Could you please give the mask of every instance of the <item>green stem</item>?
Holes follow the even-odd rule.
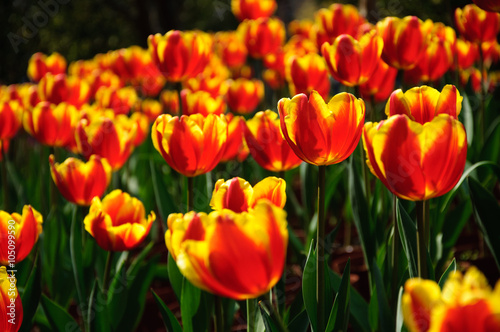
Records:
[[[267,311],[273,322],[277,323],[277,330],[281,332],[288,332],[288,330],[283,321],[272,305],[265,297],[260,297],[259,300],[259,305],[266,311]],[[323,331],[318,328],[318,332]]]
[[[257,299],[248,299],[246,300],[247,310],[247,332],[254,332],[256,331],[255,327]]]
[[[480,65],[479,63],[480,68],[481,82],[480,87],[481,87],[480,91],[481,95],[480,102],[479,125],[480,131],[480,135],[479,135],[481,146],[484,142],[485,119],[485,105],[486,91],[485,89],[486,77],[484,73],[484,54],[480,43],[478,43],[479,54],[480,58]]]
[[[193,196],[194,198],[193,186],[194,178],[192,177],[187,177],[187,212],[191,211],[193,208]]]
[[[360,150],[362,167],[362,174],[364,183],[365,195],[367,202],[370,203],[370,189],[369,176],[369,172],[370,172],[366,163],[366,160],[364,148],[362,142],[360,142]]]
[[[50,202],[51,200],[50,209],[51,209],[55,210],[57,207],[57,192],[58,190],[51,176],[49,176],[50,180]],[[56,162],[58,162],[58,160],[56,150],[54,147],[51,147],[50,150],[50,154],[53,154]],[[46,161],[41,161],[44,162]]]
[[[317,309],[317,330],[321,332],[324,331],[325,325],[325,290],[324,292],[325,276],[324,262],[325,256],[325,246],[324,248],[325,240],[325,184],[326,166],[319,166],[318,181],[318,211],[317,234],[317,259],[316,264],[317,280],[316,278],[317,285],[316,289]]]
[[[427,259],[428,227],[428,201],[416,201],[417,223],[417,235],[418,257],[418,273],[419,277],[424,279],[428,277],[427,268]]]
[[[1,155],[2,155],[1,168],[2,175],[3,197],[3,201],[4,199],[3,207],[4,211],[8,212],[10,211],[9,200],[9,193],[7,181],[7,154],[4,149],[4,147],[5,141],[2,141],[0,145]]]
[[[392,270],[393,274],[392,279],[392,296],[395,301],[392,303],[396,303],[399,286],[398,277],[399,262],[400,242],[398,225],[396,212],[398,202],[397,200],[397,196],[393,194],[393,205],[392,216],[394,232],[393,236],[392,249]]]
[[[215,331],[218,332],[223,332],[225,327],[224,326],[224,322],[223,307],[222,298],[219,296],[215,295],[214,297],[215,305]]]
[[[111,267],[112,261],[113,252],[112,251],[108,251],[104,273],[103,278],[103,293],[107,296],[108,285]]]

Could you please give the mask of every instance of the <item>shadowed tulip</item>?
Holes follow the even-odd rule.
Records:
[[[462,36],[470,42],[479,43],[491,41],[495,40],[500,28],[500,15],[497,13],[488,12],[483,10],[474,4],[464,6],[464,8],[456,8],[455,13],[455,21],[457,29]]]
[[[20,294],[18,293],[17,286],[17,281],[14,275],[9,274],[4,266],[0,266],[0,311],[1,315],[0,320],[0,330],[6,332],[16,332],[20,329],[23,319],[23,307]]]
[[[29,60],[28,65],[27,75],[31,81],[36,82],[40,81],[42,77],[44,77],[46,73],[50,73],[53,75],[64,74],[66,70],[67,63],[65,58],[59,53],[55,52],[48,56],[40,52],[36,52],[38,53],[33,54]]]
[[[231,0],[231,9],[233,13],[240,22],[246,19],[250,19],[254,20],[263,17],[269,17],[273,14],[277,7],[276,0]]]

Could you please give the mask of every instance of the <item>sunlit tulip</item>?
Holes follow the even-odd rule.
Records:
[[[458,68],[458,69],[463,70],[467,69],[474,65],[474,63],[479,57],[479,53],[477,44],[470,42],[460,38],[457,39],[455,50]]]
[[[313,90],[308,98],[305,94],[296,95],[292,99],[282,98],[278,103],[278,109],[280,116],[280,123],[281,131],[285,139],[297,156],[308,163],[320,166],[335,164],[345,160],[355,149],[360,139],[365,117],[365,105],[363,101],[348,93],[341,93],[334,96],[327,104],[317,92]]]
[[[484,65],[487,69],[488,68],[493,64],[498,62],[500,58],[500,45],[495,39],[494,41],[481,43],[481,47],[483,54]]]
[[[51,73],[47,73],[40,81],[38,85],[38,92],[40,100],[49,102],[53,104],[58,104],[64,102],[79,108],[89,100],[90,94],[90,87],[86,81],[74,76],[66,76],[65,74],[53,75]]]
[[[311,20],[305,19],[301,19],[303,20],[294,20],[290,22],[289,23],[287,27],[289,32],[290,36],[296,36],[294,35],[302,36],[307,39],[312,40],[314,37],[313,32],[313,28],[314,22]]]
[[[211,76],[200,74],[196,78],[192,78],[187,80],[183,83],[184,87],[192,92],[203,91],[209,93],[212,98],[217,98],[217,97],[225,95],[227,91],[227,85],[226,81],[227,77],[224,75],[215,75]],[[181,97],[182,100],[182,94]]]
[[[473,1],[477,6],[486,11],[495,12],[500,12],[500,3],[496,0],[473,0]]]
[[[105,250],[110,251],[124,251],[136,248],[147,236],[156,217],[153,211],[146,217],[144,205],[141,201],[120,190],[115,190],[104,197],[102,202],[98,196],[94,198],[90,207],[89,213],[84,220],[85,229],[94,237],[98,245]]]
[[[43,216],[28,204],[23,207],[22,215],[15,213],[10,214],[4,211],[0,211],[0,265],[7,265],[11,262],[17,264],[26,258],[37,241],[42,231]]]
[[[129,86],[130,87],[126,87],[118,89],[112,88],[108,88],[104,87],[99,89],[95,95],[96,103],[99,107],[112,109],[117,114],[128,114],[133,106],[138,101],[138,97],[136,92],[134,88]]]
[[[256,205],[252,212],[236,213],[229,210],[215,211],[209,214],[191,212],[185,215],[179,214],[171,214],[168,219],[168,229],[165,235],[167,247],[174,257],[181,272],[191,283],[200,288],[221,296],[239,300],[257,297],[269,291],[281,277],[284,266],[288,241],[286,214],[283,210],[264,200]]]
[[[146,115],[148,118],[149,122],[154,122],[154,121],[159,115],[163,113],[163,107],[161,103],[157,100],[155,99],[146,98],[140,102],[140,104],[139,108],[141,113]]]
[[[135,137],[132,144],[136,147],[141,145],[145,141],[149,134],[150,124],[149,119],[147,115],[140,112],[134,112],[130,117],[128,122],[125,118],[123,121],[124,123],[129,125],[130,131],[134,129],[131,127],[136,127],[136,132]]]
[[[130,121],[125,115],[120,115],[113,119],[103,116],[99,116],[89,119],[82,119],[78,124],[76,130],[76,138],[78,149],[85,158],[89,159],[91,155],[96,154],[107,159],[113,170],[115,171],[122,167],[132,152],[134,147],[134,140],[136,135],[137,127],[136,123],[122,123],[125,121]]]
[[[496,287],[492,290],[483,274],[474,267],[470,267],[464,275],[457,271],[450,274],[442,290],[435,281],[416,278],[406,281],[402,298],[402,308],[404,323],[410,332],[467,332],[471,331],[484,332],[500,331],[500,282],[497,282]]]
[[[285,29],[284,24],[279,18],[260,18],[255,20],[246,20],[241,22],[237,30],[244,42],[251,56],[259,59],[268,54],[277,52],[278,50],[283,44],[285,40]]]
[[[371,76],[366,83],[360,85],[360,93],[363,98],[370,98],[372,95],[375,102],[385,101],[390,95],[394,89],[395,82],[397,75],[397,70],[387,64],[381,59],[380,59],[377,66],[375,70]]]
[[[229,108],[233,111],[240,114],[248,114],[255,110],[264,97],[264,85],[262,81],[255,79],[250,79],[241,78],[228,81],[229,88],[226,95]]]
[[[237,213],[246,212],[254,208],[261,199],[266,199],[279,208],[284,208],[286,201],[286,182],[282,179],[275,177],[268,177],[259,182],[253,187],[245,180],[239,177],[235,177],[229,180],[219,179],[216,183],[212,195],[210,206],[215,210],[229,209]]]
[[[265,112],[259,112],[255,114],[253,118],[246,121],[245,130],[245,139],[249,148],[251,155],[260,166],[267,170],[277,172],[290,170],[300,165],[302,161],[293,151],[281,134],[280,129],[280,121],[277,113],[267,109]]]
[[[318,53],[318,49],[313,41],[304,37],[299,35],[295,35],[290,38],[283,47],[283,52],[287,55],[291,55],[302,56],[313,53]]]
[[[101,70],[97,62],[94,58],[89,60],[79,60],[71,62],[70,63],[68,67],[68,74],[72,76],[77,76],[81,78],[82,78],[86,77],[90,75],[96,70]]]
[[[242,21],[246,19],[257,19],[263,17],[268,17],[273,14],[277,7],[276,0],[231,0],[231,10],[238,20]]]
[[[160,100],[164,109],[164,112],[173,115],[177,115],[179,112],[180,105],[179,94],[177,91],[173,90],[164,90],[160,95]]]
[[[289,84],[290,93],[293,95],[300,93],[309,94],[312,90],[316,90],[323,98],[327,98],[330,90],[330,81],[326,64],[323,58],[315,53],[302,56],[295,56],[293,55],[288,59],[286,67],[286,77]]]
[[[96,155],[92,155],[87,163],[74,157],[67,158],[64,162],[60,164],[56,162],[54,156],[50,154],[49,161],[52,178],[57,187],[66,200],[77,205],[87,206],[91,204],[92,199],[96,196],[101,197],[104,193],[111,180],[112,169],[107,160]]]
[[[148,36],[149,51],[155,64],[168,81],[178,82],[187,78],[193,77],[202,72],[209,61],[209,57],[211,52],[210,47],[205,41],[203,37],[197,32],[171,30],[164,35],[158,34]]]
[[[193,92],[187,89],[183,89],[180,94],[181,96],[182,110],[183,114],[187,115],[196,114],[200,114],[204,116],[211,114],[219,115],[225,113],[226,105],[224,99],[220,96],[215,98],[211,96],[209,92],[203,91],[199,91]]]
[[[110,92],[111,91],[115,91],[122,87],[123,83],[119,76],[110,70],[94,70],[94,72],[86,77],[90,85],[91,93],[91,98],[94,98],[98,90],[102,87],[107,88],[111,88]]]
[[[214,37],[215,41],[214,48],[215,46],[215,51],[225,64],[229,67],[233,68],[242,66],[246,61],[248,51],[244,43],[239,37],[235,31],[228,32],[217,32]]]
[[[18,292],[16,283],[17,283],[15,275],[8,273],[6,267],[0,265],[0,311],[1,315],[0,320],[0,330],[6,332],[16,332],[20,329],[23,319],[23,308],[20,294]]]
[[[55,105],[48,102],[40,102],[31,110],[24,111],[23,121],[24,129],[42,144],[55,147],[65,147],[70,145],[74,138],[75,133],[75,129],[79,119],[79,111],[71,104],[62,103]]]
[[[249,153],[249,150],[244,138],[243,127],[245,120],[242,116],[235,116],[231,113],[226,115],[226,119],[228,123],[228,134],[225,151],[223,157],[221,158],[221,162],[226,162],[232,160],[237,160],[239,163],[246,159]]]
[[[422,21],[418,18],[414,16],[407,16],[403,18],[387,17],[377,23],[377,32],[382,37],[384,44],[382,55],[383,60],[390,65],[398,69],[410,69],[415,66],[425,48],[425,37],[422,27]]]
[[[15,136],[20,127],[22,123],[23,111],[19,102],[17,101],[6,101],[4,102],[0,102],[0,140],[6,140],[10,139]]]
[[[455,13],[455,23],[460,34],[466,39],[472,42],[477,43],[491,41],[495,40],[500,28],[500,15],[497,13],[488,12],[483,10],[474,4],[469,4],[463,8],[456,8]]]
[[[168,114],[163,114],[158,117],[153,125],[151,136],[155,148],[172,168],[185,176],[192,177],[211,171],[218,164],[224,153],[227,139],[228,131],[226,119],[223,115],[219,116],[210,114],[206,117],[200,114],[195,114],[188,116],[174,117]]]
[[[30,80],[34,82],[38,82],[46,73],[50,73],[54,75],[63,74],[65,73],[67,64],[65,58],[60,54],[56,52],[48,56],[40,52],[36,52],[38,53],[33,54],[29,60],[27,74]]]

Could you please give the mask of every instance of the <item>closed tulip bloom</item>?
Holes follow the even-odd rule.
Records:
[[[0,211],[0,265],[8,265],[10,260],[16,264],[22,261],[28,256],[39,237],[42,231],[43,216],[28,204],[23,207],[22,215],[15,213],[10,214],[4,211]],[[15,244],[14,249],[9,248],[9,242]]]
[[[11,288],[11,285],[17,283],[15,276],[8,273],[6,267],[0,265],[0,315],[1,313],[0,322],[0,330],[6,332],[16,332],[20,329],[23,319],[23,308],[21,298],[18,292],[17,287]]]
[[[233,111],[240,114],[248,114],[254,111],[264,97],[264,85],[262,81],[255,79],[238,78],[238,79],[228,81],[229,88],[227,92],[227,100],[229,108]]]
[[[46,73],[50,73],[54,75],[63,74],[65,73],[67,64],[65,58],[60,54],[56,52],[48,56],[40,52],[36,52],[38,53],[33,54],[29,60],[27,74],[30,80],[34,82],[39,82]]]
[[[221,158],[221,162],[226,162],[232,160],[237,160],[239,163],[246,159],[249,153],[249,150],[245,140],[243,131],[245,120],[242,116],[235,116],[231,113],[226,115],[226,119],[228,123],[228,134],[225,151],[223,157]]]
[[[257,163],[262,167],[267,170],[275,172],[286,171],[294,168],[300,165],[302,161],[293,151],[281,134],[280,129],[280,121],[277,113],[267,109],[265,112],[257,112],[252,119],[247,120],[244,128],[245,138],[251,154]]]
[[[55,105],[48,102],[40,102],[31,110],[25,111],[23,118],[24,129],[42,144],[54,147],[65,147],[70,146],[75,134],[75,129],[79,119],[79,113],[75,106],[66,103],[62,103]]]
[[[372,75],[365,84],[360,85],[360,93],[363,98],[368,98],[373,95],[374,101],[378,102],[385,101],[390,95],[394,91],[395,82],[397,74],[397,70],[387,64],[381,59],[380,59],[376,68]]]
[[[120,77],[110,70],[104,70],[95,69],[90,75],[84,76],[89,83],[91,92],[91,98],[94,99],[98,90],[102,87],[107,88],[112,88],[112,90],[116,90],[123,87],[123,83]]]
[[[47,101],[53,104],[58,104],[64,102],[79,108],[89,101],[90,95],[90,87],[86,81],[74,76],[67,76],[64,74],[52,75],[51,73],[47,73],[40,81],[38,85],[38,92],[39,96],[42,101]]]
[[[168,114],[164,114],[159,116],[153,125],[151,136],[155,148],[172,168],[185,176],[192,177],[209,172],[217,165],[224,154],[228,131],[226,119],[223,115],[219,116],[210,114],[206,117],[200,114],[195,114],[188,116],[174,117]]]
[[[236,68],[241,66],[245,64],[248,52],[247,48],[243,42],[234,30],[229,32],[217,32],[214,37],[215,37],[215,51],[222,60],[228,67],[232,68]]]
[[[493,12],[500,12],[500,3],[496,0],[473,0],[473,1],[477,6],[486,11]]]
[[[0,140],[7,140],[13,138],[16,134],[20,127],[22,123],[23,111],[21,105],[18,101],[4,101],[0,103]]]
[[[291,21],[288,25],[288,31],[291,37],[292,36],[298,35],[313,41],[314,36],[312,32],[313,32],[314,21],[307,19],[303,19],[301,20],[295,20]]]
[[[276,284],[281,277],[284,266],[288,241],[286,214],[283,210],[264,200],[256,205],[252,212],[236,213],[229,210],[215,211],[208,215],[204,213],[174,214],[169,216],[168,222],[169,228],[165,236],[167,246],[172,254],[177,251],[176,259],[177,265],[184,276],[197,287],[218,295],[238,300],[254,298],[267,292]]]
[[[133,140],[133,145],[136,147],[140,146],[146,139],[148,137],[150,128],[150,122],[147,115],[140,112],[134,112],[129,119],[123,118],[122,122],[126,125],[127,123],[130,131],[136,128],[135,138]]]
[[[246,19],[250,19],[254,20],[263,17],[269,17],[273,14],[277,7],[276,0],[231,0],[231,10],[238,20],[242,21]]]
[[[377,23],[377,28],[378,34],[382,37],[384,44],[382,55],[383,60],[390,65],[396,68],[405,70],[410,69],[415,66],[425,48],[425,35],[422,27],[422,23],[420,19],[414,16],[407,16],[401,19],[396,17],[387,17]]]
[[[110,193],[101,201],[99,197],[94,198],[90,207],[89,213],[84,220],[85,229],[94,237],[98,245],[103,249],[109,251],[124,251],[136,248],[147,236],[156,217],[152,210],[146,218],[144,204],[137,199],[120,190],[115,190]]]
[[[178,82],[193,77],[202,72],[205,67],[208,63],[211,52],[210,47],[205,41],[203,37],[197,32],[171,30],[164,35],[158,34],[148,36],[149,51],[155,64],[168,81]]]
[[[464,6],[464,8],[456,8],[455,13],[455,21],[457,29],[462,36],[469,41],[476,43],[480,43],[495,40],[500,28],[500,16],[498,13],[488,12],[483,10],[474,4]]]
[[[286,35],[284,24],[279,18],[260,18],[255,20],[246,20],[241,22],[237,30],[244,42],[250,55],[255,58],[259,59],[270,53],[276,53],[283,44],[285,40],[285,33]]]
[[[211,98],[216,98],[225,95],[227,91],[227,85],[226,81],[229,76],[223,75],[207,75],[201,74],[194,78],[189,79],[183,83],[184,87],[192,92],[202,91],[206,92],[210,94]]]
[[[380,59],[384,43],[380,37],[376,33],[374,29],[371,33],[366,34],[357,41],[352,37],[344,34],[336,38],[333,44],[324,43],[321,49],[331,75],[337,80],[343,84],[349,86],[354,86],[365,83],[370,77],[374,71]]]
[[[159,100],[147,98],[143,99],[140,103],[140,112],[143,114],[147,116],[149,122],[154,122],[159,115],[163,113],[163,106]]]
[[[204,116],[211,114],[219,115],[224,113],[226,109],[226,105],[224,99],[220,96],[215,98],[211,96],[209,92],[203,91],[198,91],[194,92],[188,89],[182,89],[181,94],[182,112],[186,115],[196,114],[200,114]]]
[[[53,155],[49,155],[49,159],[51,175],[53,180],[63,197],[70,202],[79,205],[86,206],[90,205],[92,200],[95,196],[100,197],[103,195],[111,180],[112,169],[106,159],[93,154],[87,162],[72,157],[68,158],[61,164],[57,163]]]
[[[477,44],[472,43],[461,38],[458,38],[455,49],[458,69],[463,70],[467,69],[473,66],[475,62],[479,57],[479,53]]]
[[[112,87],[109,88],[103,87],[98,90],[95,96],[95,101],[97,106],[104,108],[108,108],[113,110],[117,114],[128,114],[130,111],[138,101],[139,98],[134,88],[130,86],[117,89]]]
[[[253,187],[245,180],[239,177],[235,177],[229,180],[219,179],[216,183],[212,195],[210,206],[215,210],[229,209],[237,213],[246,212],[254,208],[261,199],[266,199],[279,208],[284,208],[286,201],[286,182],[282,179],[275,177],[268,177],[259,182]]]
[[[167,113],[173,115],[177,115],[179,112],[180,105],[179,96],[178,92],[174,90],[164,90],[160,95],[160,100],[164,109],[165,113]]]
[[[294,95],[300,93],[309,94],[312,90],[316,90],[323,98],[327,98],[330,90],[330,81],[328,76],[328,72],[326,64],[323,58],[319,54],[313,53],[298,57],[293,55],[287,60],[286,73],[287,80],[289,83],[290,94]]]
[[[281,131],[285,139],[297,156],[308,163],[320,166],[339,163],[347,158],[354,150],[360,139],[365,116],[365,105],[363,101],[348,93],[341,93],[334,96],[327,104],[317,92],[313,90],[308,100],[307,96],[303,94],[296,95],[292,99],[282,98],[278,103]]]

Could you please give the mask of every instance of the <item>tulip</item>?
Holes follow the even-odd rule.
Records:
[[[149,51],[155,64],[168,81],[178,82],[194,76],[202,72],[209,61],[210,53],[210,47],[199,33],[195,32],[171,30],[164,35],[158,34],[148,36]]]
[[[235,116],[231,113],[226,115],[226,119],[228,123],[228,134],[225,151],[223,157],[221,158],[221,162],[226,162],[235,159],[239,162],[241,162],[246,159],[249,153],[249,150],[245,140],[243,130],[243,126],[245,122],[244,118],[240,116]]]
[[[322,53],[325,58],[331,75],[337,80],[343,84],[349,86],[354,86],[365,83],[371,76],[375,69],[380,59],[384,43],[373,29],[372,33],[366,34],[358,41],[348,35],[342,35],[336,38],[332,46],[326,42],[321,49]]]
[[[87,77],[92,74],[95,70],[99,70],[100,69],[98,64],[96,60],[94,59],[90,59],[92,60],[80,60],[74,61],[69,64],[68,70],[68,74],[72,76],[76,76],[82,78]],[[97,59],[98,55],[96,55]]]
[[[478,59],[479,55],[478,46],[475,44],[460,38],[457,41],[455,50],[456,54],[457,62],[458,69],[463,70],[467,69],[474,65],[474,62]]]
[[[103,198],[102,202],[98,196],[95,196],[90,207],[89,213],[84,220],[85,229],[93,236],[100,247],[107,251],[124,251],[136,248],[147,236],[156,217],[155,213],[151,211],[149,216],[145,217],[145,209],[142,202],[119,190],[114,190]]]
[[[284,98],[278,102],[278,109],[280,116],[281,131],[285,139],[297,156],[308,163],[320,166],[335,164],[345,160],[354,150],[360,140],[365,113],[365,106],[363,101],[348,93],[341,93],[336,95],[326,104],[319,94],[313,90],[308,100],[307,96],[303,94],[296,95],[292,99]]]
[[[4,101],[0,103],[0,141],[8,140],[14,137],[19,129],[22,123],[23,111],[21,105],[18,101]]]
[[[0,311],[1,315],[0,320],[0,330],[6,332],[16,332],[20,329],[23,319],[23,308],[21,299],[16,286],[17,281],[14,275],[8,274],[6,267],[0,265]]]
[[[486,12],[474,4],[464,6],[464,8],[456,8],[455,13],[455,21],[457,29],[464,38],[471,42],[478,43],[486,42],[496,40],[496,37],[500,29],[500,16],[498,13]]]
[[[382,55],[383,60],[390,65],[396,68],[405,70],[413,68],[416,64],[425,48],[425,37],[422,27],[422,23],[420,19],[414,16],[407,16],[401,19],[396,17],[388,17],[378,22],[376,27],[379,35],[382,37],[384,44]]]
[[[162,156],[169,165],[178,172],[188,177],[192,177],[209,172],[218,164],[224,153],[228,132],[226,120],[223,115],[219,116],[209,114],[206,118],[199,114],[195,114],[188,116],[174,117],[168,114],[163,114],[158,117],[153,125],[151,136],[155,148]]]
[[[150,123],[147,115],[139,112],[134,112],[128,120],[124,117],[121,121],[126,125],[128,124],[129,131],[131,131],[136,128],[135,138],[134,136],[133,143],[134,147],[140,146],[145,140],[148,136],[150,128]]]
[[[477,6],[486,11],[493,12],[500,12],[500,3],[497,2],[499,1],[493,0],[473,0],[473,1]]]
[[[469,81],[472,89],[474,92],[479,93],[481,89],[481,83],[482,79],[480,71],[476,68],[473,67],[466,70],[464,70],[460,71],[459,75],[460,81],[463,86],[466,86]]]
[[[404,323],[410,332],[432,332],[436,331],[449,332],[461,332],[476,331],[480,332],[495,331],[500,331],[500,305],[500,281],[493,291],[482,273],[474,267],[470,267],[463,277],[460,272],[452,272],[445,283],[442,291],[435,281],[416,278],[408,280],[405,284],[402,300],[402,308]]]
[[[173,115],[177,115],[179,112],[180,105],[178,92],[174,90],[164,90],[160,95],[160,100],[164,109],[166,113]]]
[[[113,88],[109,88],[103,87],[98,90],[95,96],[96,105],[103,108],[107,108],[112,109],[117,114],[128,114],[132,108],[136,103],[139,99],[136,92],[134,88],[129,86],[117,89]]]
[[[288,238],[286,214],[283,210],[264,200],[256,205],[252,212],[236,213],[229,210],[215,211],[209,214],[191,212],[185,215],[179,214],[171,214],[168,219],[169,228],[165,235],[166,244],[176,261],[181,272],[191,283],[200,288],[215,294],[237,300],[255,298],[269,291],[280,279],[284,268]]]
[[[385,101],[389,97],[391,93],[394,89],[395,82],[397,74],[397,70],[387,64],[381,59],[380,59],[377,66],[375,70],[371,76],[366,83],[360,85],[360,93],[363,98],[368,98],[371,96],[373,96],[374,101],[378,102]]]
[[[50,73],[54,75],[63,74],[65,73],[67,64],[65,58],[60,54],[56,52],[48,56],[40,52],[36,52],[38,53],[33,54],[29,60],[27,74],[31,81],[35,82],[39,82],[46,73]]]
[[[307,39],[312,40],[314,39],[313,30],[314,22],[310,20],[306,19],[302,19],[304,20],[295,20],[291,21],[288,25],[288,30],[291,37],[296,36],[294,35],[302,36]]]
[[[215,210],[229,209],[236,213],[247,212],[255,207],[260,200],[264,199],[268,200],[277,207],[283,208],[286,202],[286,182],[282,179],[275,177],[268,177],[259,182],[253,187],[245,180],[239,177],[235,177],[229,180],[219,179],[216,183],[212,195],[210,206]]]
[[[330,89],[330,83],[326,64],[323,58],[319,55],[315,53],[311,53],[303,56],[297,56],[293,55],[288,59],[286,69],[286,77],[289,84],[290,93],[293,95],[300,93],[309,94],[313,89],[317,90],[320,95],[324,98],[328,96]]]
[[[111,91],[113,91],[123,87],[123,83],[119,76],[110,70],[106,70],[102,71],[103,70],[95,69],[91,74],[84,76],[90,84],[90,88],[91,92],[90,94],[92,99],[95,98],[97,91],[102,87],[107,88],[111,88]]]
[[[247,120],[244,129],[245,139],[249,148],[251,155],[260,166],[267,170],[277,172],[283,172],[294,168],[300,165],[302,161],[293,151],[280,133],[280,121],[277,113],[267,109],[265,112],[257,112],[252,119]]]
[[[243,42],[239,37],[236,32],[233,31],[229,32],[217,32],[214,37],[215,37],[215,51],[222,60],[228,67],[232,68],[236,68],[240,67],[245,64],[248,52],[247,48]]]
[[[217,97],[225,95],[228,89],[227,85],[226,80],[230,75],[216,74],[209,74],[205,75],[202,73],[195,78],[191,78],[184,82],[184,86],[187,90],[191,90],[193,92],[203,91],[208,93],[212,99],[216,99]]]
[[[231,9],[233,13],[239,21],[243,21],[246,19],[250,19],[254,20],[263,17],[269,17],[273,14],[277,7],[276,0],[231,0]]]
[[[0,211],[0,265],[7,265],[11,263],[17,264],[26,258],[37,241],[42,231],[43,216],[28,204],[23,207],[22,215],[15,213],[10,214],[4,211]]]
[[[238,79],[228,81],[229,88],[227,92],[227,100],[229,108],[236,113],[245,114],[249,114],[257,107],[264,97],[264,85],[262,81],[255,79],[238,78]]]
[[[72,203],[79,205],[86,206],[90,205],[92,200],[95,196],[100,197],[103,195],[111,180],[112,169],[106,159],[96,155],[90,156],[89,162],[84,162],[78,159],[71,157],[66,159],[62,164],[56,163],[53,155],[49,155],[49,159],[51,175],[54,182],[65,199]]]
[[[54,75],[47,73],[40,81],[38,85],[38,93],[41,100],[49,102],[56,105],[63,102],[70,104],[78,108],[82,107],[86,103],[88,102],[90,95],[90,87],[87,82],[76,77],[72,76],[67,76],[64,74]]]
[[[145,115],[147,116],[149,122],[154,122],[154,121],[159,115],[163,113],[163,106],[160,101],[159,101],[155,99],[150,99],[149,98],[142,100],[140,103],[140,112]],[[177,95],[176,91],[174,95]]]
[[[268,54],[277,52],[279,48],[283,45],[285,38],[285,30],[284,23],[277,18],[261,18],[254,20],[246,20],[241,22],[237,30],[244,42],[250,55],[255,58],[259,59]]]
[[[196,114],[200,114],[204,116],[211,114],[219,115],[225,113],[226,105],[222,97],[212,97],[209,92],[203,91],[199,91],[193,92],[188,89],[183,89],[180,94],[181,97],[182,109],[183,114],[187,115]]]
[[[284,87],[285,85],[285,79],[283,75],[279,71],[271,69],[267,69],[263,71],[262,76],[263,80],[274,90],[278,90]]]

